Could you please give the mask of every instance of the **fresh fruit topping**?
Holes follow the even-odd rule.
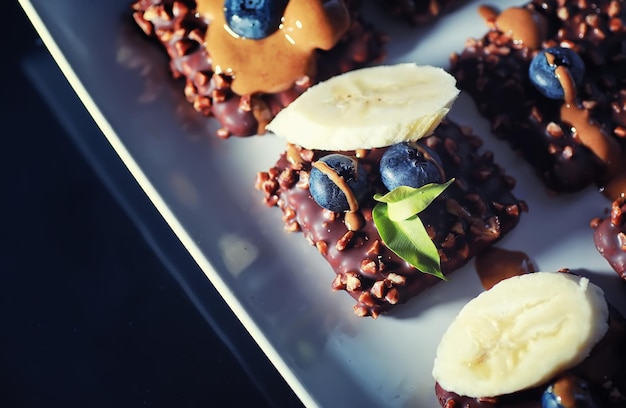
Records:
[[[558,66],[562,66],[566,68],[574,83],[579,88],[584,78],[585,70],[585,66],[583,61],[577,53],[573,49],[558,47],[552,47],[539,52],[533,59],[529,67],[529,78],[539,92],[551,99],[561,100],[564,99],[564,91],[556,71]]]
[[[286,138],[288,142],[310,149],[345,151],[389,146],[404,141],[414,141],[431,134],[445,116],[459,93],[455,78],[442,69],[430,66],[420,66],[410,63],[378,66],[351,71],[334,77],[311,87],[282,111],[268,124],[267,129],[275,134]]]
[[[358,164],[357,159],[340,154],[330,154],[321,158],[318,162],[314,162],[310,173],[309,188],[311,195],[318,205],[331,211],[336,212],[354,211],[358,207],[358,203],[366,194],[368,190],[367,174],[364,168]]]
[[[231,31],[238,36],[251,39],[263,39],[279,29],[280,22],[287,4],[289,0],[225,0],[224,5],[225,20]]]
[[[378,201],[372,212],[373,219],[383,243],[392,251],[421,272],[436,276],[443,280],[447,279],[441,270],[439,253],[418,215],[432,203],[455,179],[451,179],[446,184],[428,184],[418,188],[401,186],[384,195],[376,194],[373,198]]]
[[[380,162],[380,169],[381,179],[386,188],[391,191],[400,186],[406,186],[418,188],[431,183],[441,183],[444,178],[441,159],[435,152],[424,146],[403,142],[394,145],[388,148],[383,155]]]
[[[551,383],[544,391],[542,395],[542,408],[599,408],[594,400],[590,388],[586,381],[578,377],[572,376],[564,376]]]
[[[491,397],[515,392],[545,383],[558,374],[578,364],[586,358],[594,345],[603,337],[608,328],[608,307],[601,289],[583,277],[561,272],[535,272],[505,279],[466,304],[445,332],[438,347],[433,370],[433,376],[445,390],[471,397]]]

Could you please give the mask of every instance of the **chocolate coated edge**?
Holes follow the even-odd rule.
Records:
[[[344,223],[344,214],[326,211],[315,203],[308,192],[308,177],[312,162],[331,152],[313,151],[291,146],[281,156],[274,167],[257,175],[256,188],[263,192],[265,204],[281,208],[286,230],[293,232],[301,231],[305,237],[324,257],[336,274],[330,286],[335,290],[346,291],[357,301],[354,310],[356,315],[376,317],[440,282],[438,278],[418,271],[385,247],[372,220],[371,211],[376,202],[371,198],[360,204],[359,212],[366,221],[364,228],[354,232],[348,231]],[[517,225],[521,213],[527,211],[526,203],[517,199],[512,193],[515,182],[493,159],[492,152],[479,153],[482,141],[468,130],[445,119],[433,135],[420,141],[438,153],[442,160],[447,179],[454,177],[456,181],[419,216],[440,253],[442,271],[448,275],[465,264],[478,252],[494,244]],[[366,168],[372,197],[377,192],[386,192],[380,180],[378,169],[379,160],[385,148],[359,152],[359,164]],[[352,155],[356,152],[342,152]]]

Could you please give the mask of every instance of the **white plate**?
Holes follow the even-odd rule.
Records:
[[[215,121],[201,117],[184,100],[181,83],[170,80],[166,56],[159,48],[145,39],[132,24],[129,0],[91,2],[72,0],[21,0],[22,5],[67,78],[125,164],[207,276],[306,406],[403,406],[437,407],[431,370],[436,345],[447,325],[466,301],[482,290],[472,263],[455,273],[450,281],[439,285],[380,319],[358,318],[352,313],[353,299],[343,292],[331,292],[330,284],[335,275],[320,255],[300,236],[284,232],[280,211],[261,204],[262,194],[253,188],[256,173],[273,165],[285,143],[271,136],[221,140],[214,136]],[[626,312],[626,293],[618,278],[594,247],[589,222],[610,204],[595,190],[556,198],[548,194],[526,163],[490,135],[488,123],[479,117],[468,97],[463,94],[449,116],[458,123],[470,126],[485,139],[485,148],[495,151],[497,160],[519,181],[514,193],[529,204],[530,212],[522,216],[521,223],[498,246],[526,252],[543,271],[561,268],[586,269],[619,309]],[[479,2],[473,2],[426,28],[416,29],[389,19],[372,18],[380,29],[391,34],[387,63],[409,61],[447,67],[450,53],[461,50],[467,36],[479,36],[487,29],[476,11]],[[501,1],[502,7],[522,2]],[[380,14],[366,10],[366,16]]]

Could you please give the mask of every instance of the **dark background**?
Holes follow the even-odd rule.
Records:
[[[298,406],[297,400],[273,368],[215,293],[208,293],[216,303],[216,320],[228,323],[227,328],[212,325],[191,301],[119,203],[105,186],[24,71],[23,60],[33,53],[49,58],[19,5],[11,0],[9,12],[9,28],[4,37],[4,73],[1,80],[2,168],[0,270],[0,407],[122,407],[271,406]],[[268,387],[272,388],[272,405],[268,399]],[[244,356],[236,359],[237,350],[243,351]],[[52,75],[50,81],[60,80]]]

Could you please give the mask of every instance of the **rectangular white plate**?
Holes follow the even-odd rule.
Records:
[[[346,293],[330,291],[333,271],[301,235],[285,233],[280,212],[261,203],[262,195],[254,189],[255,174],[272,166],[285,145],[283,141],[271,136],[223,140],[214,137],[215,121],[199,116],[183,98],[182,85],[169,77],[167,56],[154,44],[147,41],[133,25],[129,0],[90,2],[74,0],[21,0],[21,3],[61,69],[115,150],[210,280],[306,406],[437,407],[431,369],[437,342],[456,312],[482,289],[472,263],[455,273],[449,282],[441,284],[378,320],[356,317],[352,312],[353,300]],[[498,245],[529,254],[541,270],[583,269],[604,289],[610,301],[624,313],[626,306],[624,285],[594,248],[589,221],[602,213],[610,204],[594,190],[560,197],[549,196],[528,165],[490,134],[488,124],[478,116],[468,96],[462,95],[449,116],[458,123],[471,126],[485,141],[485,148],[494,151],[497,159],[518,182],[515,194],[529,203],[530,213],[523,214],[520,225]],[[410,27],[366,9],[365,15],[391,37],[387,63],[410,61],[447,67],[450,53],[461,50],[467,37],[481,35],[487,29],[476,10],[480,2],[472,2],[426,28]],[[522,3],[518,1],[499,1],[500,7]]]

